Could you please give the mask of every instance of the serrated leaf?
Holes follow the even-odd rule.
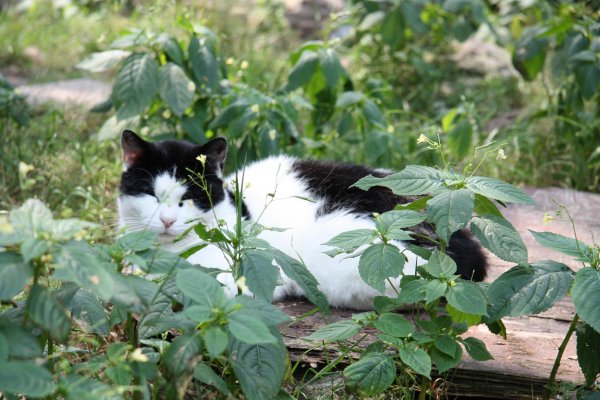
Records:
[[[469,326],[474,326],[480,323],[482,319],[482,316],[463,312],[456,309],[447,303],[445,307],[448,314],[454,322],[459,323],[465,323]]]
[[[9,301],[23,290],[25,285],[33,273],[33,268],[31,264],[24,262],[21,256],[13,253],[3,252],[0,255],[0,301]]]
[[[427,283],[425,293],[426,294],[425,299],[427,305],[434,301],[438,299],[444,295],[448,286],[447,283],[441,281],[437,279],[433,279]]]
[[[412,369],[417,373],[426,377],[430,379],[432,361],[429,355],[422,349],[415,347],[411,347],[405,348],[400,348],[399,351],[400,358],[403,363]]]
[[[219,77],[218,68],[215,55],[213,53],[205,38],[199,39],[195,37],[191,39],[188,50],[194,78],[199,88],[204,92],[211,93],[217,89],[219,81]]]
[[[392,239],[399,240],[410,240],[411,238],[405,230],[401,229],[417,225],[425,220],[427,216],[423,213],[410,210],[392,210],[381,214],[375,220],[378,231]]]
[[[150,274],[170,274],[175,271],[186,268],[193,268],[192,264],[176,254],[159,248],[155,249],[150,249],[138,253],[137,256],[142,259],[144,265],[139,265],[144,271]]]
[[[183,51],[177,39],[171,36],[167,36],[162,42],[162,48],[168,59],[170,60],[179,66],[183,68],[184,66],[184,56]]]
[[[272,334],[267,326],[263,321],[252,316],[242,311],[240,311],[229,315],[228,320],[228,327],[231,334],[241,341],[248,344],[257,344],[276,343],[276,337]]]
[[[192,372],[201,358],[202,342],[200,332],[193,332],[176,337],[164,353],[160,363],[165,365],[172,374],[177,377],[181,377]]]
[[[443,239],[448,242],[452,233],[460,229],[464,228],[471,218],[474,210],[474,202],[473,193],[465,188],[453,191],[448,191],[437,195],[428,201],[428,208],[429,220],[435,224],[437,234]]]
[[[350,106],[361,103],[365,99],[365,95],[360,92],[350,91],[346,91],[341,94],[338,98],[336,102],[335,107],[340,109],[344,109]]]
[[[125,59],[118,74],[114,85],[113,92],[119,104],[118,119],[127,119],[133,117],[142,113],[149,107],[158,91],[159,71],[159,67],[156,61],[150,54],[144,53],[134,53]]]
[[[113,68],[121,62],[125,58],[129,56],[131,51],[118,50],[110,50],[93,53],[87,58],[75,65],[76,68],[90,72],[95,73],[107,71]]]
[[[382,293],[385,291],[385,285],[387,278],[395,278],[401,275],[406,259],[404,255],[400,253],[399,249],[394,245],[382,243],[371,246],[364,251],[360,257],[358,267],[360,276],[365,283]]]
[[[212,308],[217,308],[223,303],[225,296],[223,290],[217,280],[209,275],[197,269],[186,269],[178,271],[176,279],[177,287],[187,296],[199,304]]]
[[[277,307],[265,301],[247,296],[237,296],[235,299],[236,303],[243,305],[245,311],[254,316],[262,320],[266,325],[271,326],[279,325],[279,324],[290,321],[290,317]]]
[[[430,257],[428,263],[424,267],[427,273],[437,278],[447,277],[451,277],[455,274],[457,270],[457,266],[453,259],[444,253],[437,249],[435,249]]]
[[[409,165],[405,169],[398,173],[379,178],[369,175],[361,179],[353,185],[361,189],[366,190],[374,186],[382,186],[391,189],[394,194],[399,195],[418,195],[427,194],[442,186],[444,182],[440,174],[436,169],[429,167],[413,165]]]
[[[600,372],[600,333],[587,324],[578,324],[577,329],[577,360],[586,379],[586,385],[592,385]]]
[[[487,301],[480,287],[475,283],[466,281],[459,281],[453,286],[449,286],[446,295],[447,302],[458,310],[466,313],[486,316],[488,315],[486,310],[487,306]]]
[[[282,340],[276,329],[272,329],[277,335],[277,342],[274,344],[250,345],[237,340],[232,340],[229,347],[230,361],[234,372],[239,381],[246,398],[256,400],[272,400],[281,388],[281,384],[284,376],[285,368],[286,350]]]
[[[50,372],[46,369],[31,362],[25,361],[8,361],[0,364],[0,392],[18,394],[34,397],[41,397],[49,395],[55,391],[56,385]]]
[[[69,308],[71,311],[71,315],[76,324],[85,332],[103,335],[108,335],[110,331],[106,310],[95,295],[80,288],[71,299]]]
[[[246,278],[246,283],[248,287],[255,296],[268,302],[272,302],[275,287],[280,278],[279,269],[273,265],[273,256],[269,252],[260,250],[247,250],[242,255],[241,263],[242,269],[242,273]]]
[[[471,150],[473,141],[473,127],[467,118],[466,118],[459,121],[448,134],[447,141],[448,146],[455,156],[462,159],[466,157]]]
[[[49,208],[42,202],[36,199],[29,199],[20,207],[12,210],[9,215],[10,222],[14,231],[21,231],[29,236],[34,236],[35,233],[44,232],[50,232],[53,221],[52,213]]]
[[[479,194],[475,194],[474,201],[474,211],[479,215],[489,214],[494,215],[499,217],[503,217],[501,213],[493,202],[486,197]]]
[[[591,252],[591,248],[584,243],[573,238],[571,238],[558,234],[550,232],[538,232],[529,230],[535,239],[540,245],[573,257],[583,257]]]
[[[398,302],[402,304],[413,304],[425,300],[426,294],[426,289],[427,281],[421,278],[409,279],[405,277],[401,280],[400,287],[400,293],[397,299]]]
[[[116,243],[121,249],[135,252],[144,250],[148,249],[152,247],[156,241],[158,237],[158,233],[152,231],[146,230],[136,231],[128,233],[122,236],[118,239]]]
[[[380,331],[386,334],[390,335],[394,337],[406,337],[414,332],[414,328],[407,319],[402,316],[398,314],[392,313],[384,313],[375,321],[374,326]]]
[[[95,136],[97,140],[101,141],[106,140],[112,140],[116,138],[126,129],[136,129],[139,125],[140,118],[139,115],[133,116],[129,118],[118,119],[117,115],[113,115],[104,122]]]
[[[308,50],[304,50],[288,76],[288,82],[285,89],[288,93],[300,87],[305,85],[311,80],[317,69],[319,62],[319,57],[314,51]]]
[[[520,264],[527,264],[528,260],[528,254],[527,249],[519,234],[509,221],[501,217],[489,215],[478,216],[474,217],[471,223],[471,230],[480,243],[486,248],[503,260]]]
[[[173,112],[176,116],[181,117],[188,107],[190,107],[195,96],[195,85],[187,76],[183,69],[174,63],[167,63],[160,68],[159,85],[160,96]]]
[[[210,356],[214,358],[218,356],[223,353],[226,348],[228,344],[228,335],[221,327],[217,326],[208,326],[203,332],[203,336],[207,350]]]
[[[53,291],[40,285],[34,285],[30,290],[26,305],[26,313],[28,318],[49,333],[51,337],[58,341],[62,342],[67,339],[71,328],[71,322],[66,312],[64,305],[59,302]]]
[[[230,395],[230,391],[226,384],[224,380],[215,373],[210,366],[205,363],[199,363],[196,367],[194,371],[194,378],[204,384],[212,386],[218,390],[223,394],[228,396]]]
[[[446,353],[441,351],[436,347],[432,348],[430,353],[432,361],[435,363],[439,373],[443,373],[447,371],[452,368],[455,368],[461,361],[463,352],[460,346],[456,345],[454,354],[450,355]]]
[[[516,316],[541,313],[551,307],[556,301],[565,296],[571,285],[572,278],[570,269],[563,264],[552,261],[543,261],[527,266],[517,266],[504,273],[491,284],[488,290],[488,296],[492,306],[491,316],[493,320],[508,316]]]
[[[520,189],[503,181],[491,178],[474,176],[466,178],[466,187],[472,191],[483,196],[504,202],[532,205],[535,204],[534,200]]]
[[[33,237],[27,237],[21,244],[20,251],[23,257],[24,262],[26,263],[41,256],[47,252],[52,246],[52,242],[48,240],[44,240]]]
[[[214,130],[223,127],[227,125],[244,113],[251,105],[244,99],[241,100],[237,100],[233,102],[223,109],[221,111],[211,123],[210,122],[209,128]]]
[[[0,363],[4,363],[8,359],[9,355],[9,344],[7,340],[4,335],[0,332]]]
[[[494,359],[487,349],[484,342],[479,339],[473,337],[469,337],[461,340],[471,358],[477,361],[485,361]]]
[[[586,267],[579,270],[576,274],[571,293],[576,310],[581,318],[598,332],[600,332],[600,307],[597,306],[600,304],[600,272],[590,267]]]
[[[350,390],[357,391],[363,396],[375,396],[384,392],[394,381],[396,374],[396,370],[392,355],[384,353],[368,353],[362,357],[359,361],[347,367],[344,371],[347,386]]]
[[[354,320],[343,320],[325,326],[312,333],[311,335],[304,337],[304,339],[315,341],[335,341],[344,340],[357,334],[361,328]]]
[[[334,90],[344,71],[344,69],[339,60],[334,50],[328,48],[326,49],[321,49],[318,51],[319,61],[320,67],[329,88]]]
[[[0,319],[0,332],[10,345],[9,350],[9,356],[19,358],[27,358],[42,357],[42,350],[39,343],[38,338],[26,330],[15,324],[8,324]]]
[[[322,245],[338,248],[344,251],[342,252],[352,252],[361,246],[371,243],[377,236],[376,231],[369,229],[357,229],[355,230],[347,231],[337,235]]]

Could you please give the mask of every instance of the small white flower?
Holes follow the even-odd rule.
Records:
[[[137,348],[131,353],[130,358],[133,361],[142,362],[146,362],[148,361],[148,357],[144,354],[143,355],[142,350],[141,348]]]
[[[553,214],[546,212],[543,217],[543,222],[544,224],[548,224],[555,219],[552,215]]]
[[[251,111],[255,113],[259,113],[260,109],[260,108],[258,104],[255,104],[251,106]]]
[[[268,133],[269,138],[274,141],[276,139],[277,133],[275,129],[271,129]]]
[[[26,163],[22,161],[19,161],[18,168],[19,175],[23,178],[25,178],[29,172],[34,170],[35,168],[34,166]]]
[[[166,109],[162,114],[163,118],[165,119],[169,119],[171,116],[172,115],[170,110],[168,109]]]
[[[249,66],[249,62],[247,60],[243,60],[240,65],[240,68],[243,70],[247,69]]]
[[[193,93],[196,89],[196,85],[195,84],[193,81],[189,81],[187,87],[187,89],[188,91]]]
[[[237,287],[244,292],[244,291],[248,291],[249,289],[246,284],[246,277],[244,276],[242,276],[235,282]]]
[[[393,133],[395,129],[394,130],[394,126],[390,124],[389,126],[388,124],[387,131],[387,132],[391,134],[392,133]]]
[[[145,126],[143,127],[142,127],[140,132],[142,136],[147,136],[149,133],[149,127]]]
[[[507,159],[507,157],[503,149],[498,149],[498,151],[496,159],[499,160],[503,160]]]
[[[226,63],[228,65],[232,65],[234,63],[234,59],[232,57],[228,57],[230,58],[227,58]]]
[[[205,166],[206,160],[207,159],[206,155],[202,154],[201,154],[195,158],[203,165],[201,166]]]
[[[419,138],[417,139],[417,143],[419,144],[421,143],[425,143],[429,141],[429,140],[424,134],[420,134]]]

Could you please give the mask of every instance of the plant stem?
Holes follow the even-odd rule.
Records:
[[[429,388],[430,384],[431,383],[429,379],[424,376],[422,377],[421,388],[419,398],[419,400],[426,400],[427,398],[427,389]]]
[[[48,332],[47,341],[47,358],[49,363],[50,369],[51,372],[54,373],[54,368],[53,351],[53,341],[49,333]]]
[[[137,331],[135,321],[133,317],[132,313],[128,313],[126,330],[127,330],[128,341],[130,345],[134,350],[137,346]],[[141,391],[135,390],[133,392],[133,400],[141,400],[142,396]],[[133,383],[134,386],[140,386],[141,384],[139,376],[135,375],[134,374]]]
[[[551,387],[555,384],[556,378],[557,373],[561,362],[562,357],[569,341],[572,335],[576,328],[577,324],[579,320],[579,315],[576,313],[563,340],[561,344],[550,375],[548,383],[545,388],[544,395],[544,400],[549,400],[551,392]]]

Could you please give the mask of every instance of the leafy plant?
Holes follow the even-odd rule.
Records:
[[[24,96],[21,95],[16,92],[14,87],[6,80],[2,74],[0,74],[0,117],[5,120],[11,118],[20,125],[27,125],[29,120],[28,109]],[[3,122],[4,125],[7,122]]]

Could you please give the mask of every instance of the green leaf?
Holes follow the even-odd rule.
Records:
[[[466,350],[471,357],[472,358],[477,361],[485,361],[494,359],[487,349],[484,342],[479,339],[473,337],[469,337],[461,340]]]
[[[156,274],[170,274],[175,271],[186,268],[193,268],[192,264],[191,264],[176,254],[159,248],[157,249],[151,249],[140,252],[137,255],[143,259],[145,265],[140,265],[145,272]]]
[[[365,283],[382,293],[385,291],[385,285],[387,278],[395,278],[401,275],[407,258],[401,253],[395,245],[380,243],[382,244],[376,244],[366,249],[360,257],[359,262],[359,274]]]
[[[36,284],[30,290],[26,306],[26,312],[29,319],[44,329],[48,331],[51,337],[58,341],[62,342],[67,339],[71,328],[71,322],[66,312],[64,305],[60,303],[52,291],[45,287]]]
[[[214,130],[225,126],[229,124],[240,116],[250,107],[249,103],[244,99],[240,100],[236,100],[223,109],[220,112],[212,122],[210,123],[209,128]]]
[[[350,106],[355,105],[361,103],[365,99],[365,95],[360,92],[350,91],[346,91],[341,94],[336,101],[335,108],[344,109]]]
[[[347,367],[344,371],[347,386],[350,390],[357,391],[363,396],[375,396],[384,392],[393,382],[396,376],[396,370],[392,355],[384,353],[368,353],[362,357],[359,361]]]
[[[600,272],[590,267],[581,268],[576,274],[573,286],[571,293],[576,310],[579,315],[585,322],[591,326],[598,332],[600,332],[600,307],[597,306],[600,304]]]
[[[132,52],[116,49],[93,53],[87,58],[75,65],[75,68],[94,73],[107,71],[113,68],[121,62],[125,58],[129,56]]]
[[[433,197],[431,196],[423,196],[411,202],[404,204],[400,204],[396,205],[394,209],[397,210],[407,210],[420,211],[426,208],[427,202],[428,201]]]
[[[212,308],[218,308],[223,302],[225,298],[225,295],[221,286],[215,278],[197,269],[187,269],[183,270],[179,270],[176,279],[177,287],[187,296],[199,304]]]
[[[300,87],[306,85],[311,80],[317,69],[319,62],[318,54],[313,51],[307,50],[302,52],[301,56],[288,76],[288,83],[285,89],[288,93]]]
[[[473,127],[467,118],[460,120],[448,134],[447,144],[449,149],[453,152],[455,156],[461,159],[466,157],[470,153],[473,142]]]
[[[173,63],[167,63],[161,67],[159,79],[159,84],[160,96],[173,112],[176,116],[181,117],[183,114],[191,105],[195,96],[195,85],[187,76],[182,68]]]
[[[162,48],[168,59],[170,60],[179,66],[183,68],[184,66],[184,56],[183,51],[177,39],[169,35],[165,40],[162,41]]]
[[[26,396],[37,397],[48,396],[56,390],[56,385],[50,372],[44,368],[31,362],[23,361],[8,361],[0,364],[0,392],[18,394]]]
[[[277,307],[265,301],[247,296],[236,296],[235,302],[243,305],[244,309],[247,313],[255,316],[264,322],[267,326],[274,326],[291,320],[289,316],[282,311]]]
[[[529,230],[535,239],[540,245],[573,257],[583,257],[591,251],[590,247],[584,243],[573,238],[571,238],[558,234],[550,232],[538,232]]]
[[[414,328],[407,319],[402,316],[398,314],[392,313],[384,313],[375,321],[374,326],[380,331],[386,334],[396,337],[406,337],[414,332]]]
[[[398,173],[386,176],[382,178],[377,178],[370,175],[361,179],[353,185],[361,189],[366,190],[374,186],[382,186],[391,189],[394,194],[399,195],[417,195],[426,194],[435,190],[443,185],[443,180],[439,172],[433,168],[413,165],[409,165],[405,169]]]
[[[255,296],[268,302],[272,302],[274,290],[280,277],[279,269],[273,265],[273,258],[272,254],[266,251],[258,250],[248,250],[243,253],[241,261],[243,277],[245,276],[248,287]]]
[[[422,349],[418,348],[414,346],[410,346],[406,348],[400,348],[399,351],[400,358],[403,363],[412,369],[417,373],[426,377],[430,380],[432,361],[429,355]]]
[[[312,333],[311,335],[304,337],[304,339],[315,341],[338,341],[346,339],[355,335],[360,331],[360,327],[354,320],[343,320],[325,326]]]
[[[449,286],[446,296],[448,303],[458,310],[466,313],[487,316],[487,301],[480,287],[474,283],[466,281],[459,281],[453,286]]]
[[[28,199],[21,207],[11,210],[9,218],[13,229],[18,232],[22,232],[28,236],[35,236],[36,233],[43,232],[50,232],[53,221],[52,213],[46,205],[37,199]]]
[[[600,372],[600,333],[587,324],[578,324],[577,329],[577,360],[586,379],[586,385],[592,385]]]
[[[201,91],[208,93],[214,92],[217,88],[219,83],[219,76],[217,62],[215,56],[212,51],[205,38],[199,39],[195,37],[191,39],[188,50],[193,74],[196,83]]]
[[[145,311],[138,324],[138,335],[140,339],[147,339],[157,335],[161,334],[174,328],[184,328],[184,323],[180,317],[173,312],[172,300],[165,294],[161,290],[152,301],[147,311]],[[201,306],[189,306],[181,314],[186,315],[190,308],[199,307]],[[203,322],[203,320],[195,320],[191,327],[195,327],[197,323]]]
[[[491,284],[488,290],[488,295],[492,308],[492,321],[506,316],[516,316],[541,313],[551,307],[556,301],[565,296],[571,286],[572,278],[570,269],[565,265],[552,261],[542,261],[527,266],[517,266],[504,273]]]
[[[361,246],[371,243],[377,236],[376,231],[369,229],[357,229],[355,230],[347,231],[337,235],[322,245],[334,247],[340,249],[344,252],[352,252]]]
[[[600,82],[600,69],[597,62],[586,62],[577,64],[573,69],[576,81],[582,96],[585,99],[591,99],[594,95],[598,93],[598,89]]]
[[[443,373],[447,371],[452,368],[455,368],[461,361],[463,352],[461,347],[452,339],[450,339],[455,345],[453,354],[449,354],[440,350],[437,346],[431,349],[430,355],[432,360],[436,365],[439,373]],[[437,339],[436,342],[437,345]]]
[[[520,236],[511,223],[502,217],[491,215],[475,216],[471,223],[471,230],[480,243],[486,248],[503,260],[523,265],[528,263],[528,254],[527,249]]]
[[[218,390],[223,394],[227,396],[230,396],[230,391],[226,384],[224,380],[215,373],[210,366],[205,363],[199,363],[196,367],[194,371],[194,378],[204,384],[212,386]]]
[[[448,278],[454,275],[457,270],[457,266],[453,259],[444,253],[437,249],[435,249],[429,259],[428,263],[424,267],[427,273],[437,278]]]
[[[152,231],[146,230],[142,230],[128,233],[122,236],[117,240],[116,245],[120,247],[121,249],[130,251],[135,252],[146,250],[152,247],[155,243],[158,237],[158,233]]]
[[[9,355],[9,344],[5,336],[1,333],[0,334],[0,363],[4,363],[8,359]]]
[[[425,300],[426,296],[426,288],[427,282],[425,279],[419,278],[409,279],[409,277],[405,277],[401,280],[400,287],[400,293],[397,299],[398,302],[402,304],[412,304],[420,302]]]
[[[275,343],[276,339],[270,331],[266,324],[259,319],[247,314],[242,311],[239,311],[228,316],[228,327],[231,334],[241,341],[248,344],[256,344]]]
[[[486,197],[479,194],[475,194],[474,203],[474,211],[479,215],[489,214],[494,215],[498,217],[503,217],[501,213],[493,202]]]
[[[186,308],[182,313],[182,315],[190,319],[196,323],[196,324],[200,324],[208,321],[214,317],[213,313],[213,309],[208,306],[204,305],[193,305]]]
[[[150,54],[142,53],[134,53],[125,59],[117,76],[113,91],[119,104],[118,119],[126,119],[142,113],[149,107],[158,91],[159,71],[159,67],[156,61]]]
[[[444,192],[437,195],[428,201],[428,212],[430,221],[436,225],[436,233],[448,243],[451,234],[456,231],[465,227],[472,217],[474,206],[474,197],[472,192],[466,189],[457,190]]]
[[[28,331],[14,324],[6,324],[0,318],[0,332],[10,345],[9,350],[9,356],[19,358],[27,358],[42,357],[42,351],[38,339]]]
[[[193,332],[184,334],[175,338],[164,353],[161,360],[161,364],[165,365],[168,370],[175,376],[180,376],[191,373],[197,364],[201,359],[202,343],[200,332]]]
[[[107,316],[106,311],[98,299],[95,295],[83,289],[79,289],[74,295],[70,302],[69,308],[71,311],[72,320],[85,332],[98,334],[107,336],[110,332],[110,329]]]
[[[443,282],[438,279],[433,279],[427,283],[426,289],[425,293],[427,294],[425,299],[427,305],[434,301],[438,299],[444,295],[448,286],[446,282]]]
[[[448,314],[452,319],[456,323],[465,323],[469,326],[474,326],[480,323],[482,318],[481,315],[476,315],[468,313],[463,312],[456,309],[447,303],[445,307]]]
[[[345,71],[338,58],[334,50],[327,48],[328,49],[319,49],[318,53],[320,66],[323,73],[328,86],[331,89],[335,89],[338,82]]]
[[[227,348],[228,342],[228,336],[226,332],[220,327],[216,326],[208,326],[203,332],[203,336],[207,351],[212,358],[219,356]]]
[[[521,190],[518,188],[505,182],[491,178],[474,176],[466,178],[466,187],[472,191],[483,196],[504,202],[524,204],[531,205],[535,204],[534,200]]]
[[[24,262],[21,256],[13,253],[3,252],[0,255],[0,301],[9,301],[23,290],[25,285],[33,273],[33,267],[28,263]]]
[[[247,399],[260,400],[272,400],[278,392],[280,390],[286,366],[286,349],[281,338],[276,329],[272,329],[278,337],[277,342],[273,344],[250,345],[234,339],[229,346],[230,361],[234,372],[239,380],[242,389]]]
[[[22,254],[24,262],[27,263],[30,261],[42,256],[44,254],[52,247],[52,242],[46,240],[38,239],[34,237],[27,237],[21,244],[20,253]]]
[[[541,27],[535,26],[526,31],[518,41],[513,52],[512,60],[515,67],[527,81],[533,81],[537,75],[543,68],[549,42],[547,38],[538,37],[538,33]]]
[[[378,231],[392,239],[399,240],[409,240],[411,239],[407,232],[401,229],[404,228],[411,227],[417,225],[426,219],[426,214],[410,210],[392,210],[381,214],[375,220]]]

